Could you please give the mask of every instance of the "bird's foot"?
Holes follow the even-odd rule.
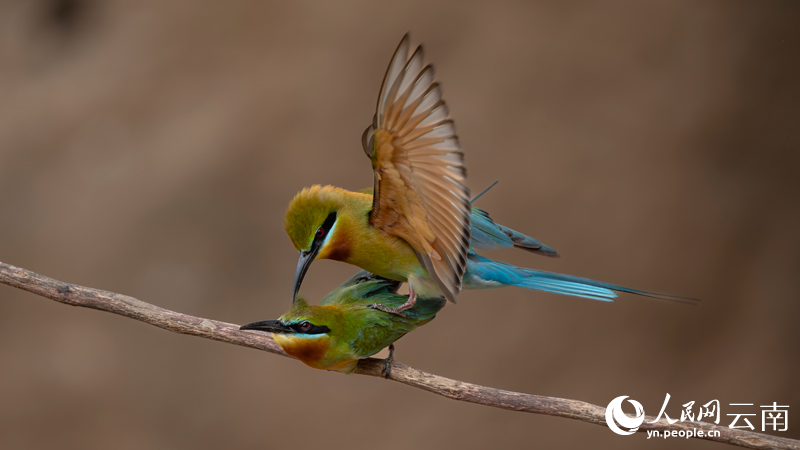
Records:
[[[412,308],[416,303],[417,296],[413,290],[409,285],[409,293],[408,300],[403,304],[397,307],[387,307],[383,305],[375,303],[369,305],[370,308],[377,309],[385,312],[394,314],[398,315],[402,317],[407,317],[402,311]]]
[[[405,318],[406,316],[405,314],[401,312],[402,311],[397,308],[395,308],[387,307],[383,305],[375,303],[368,305],[369,308],[376,309],[381,311],[398,315]]]
[[[395,348],[393,343],[389,345],[389,355],[384,360],[384,366],[382,371],[382,375],[385,379],[389,379],[391,375],[391,369],[394,357],[393,355]]]

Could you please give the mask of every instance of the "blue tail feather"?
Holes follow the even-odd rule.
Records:
[[[558,253],[552,248],[543,244],[537,240],[519,232],[494,222],[486,211],[473,206],[471,220],[471,247],[483,250],[491,250],[514,247],[544,256],[559,257]],[[471,200],[472,204],[499,182],[497,180]]]
[[[697,300],[693,299],[649,292],[624,287],[580,277],[518,267],[489,259],[471,252],[468,258],[467,266],[463,281],[464,289],[483,289],[507,286],[514,286],[547,292],[604,301],[612,301],[618,297],[617,292],[622,292],[678,302],[694,304]]]

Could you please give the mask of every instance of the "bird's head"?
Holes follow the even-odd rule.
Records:
[[[309,305],[301,298],[297,298],[289,311],[276,320],[270,320],[251,323],[241,326],[241,330],[258,330],[272,333],[274,339],[288,354],[297,358],[311,367],[322,368],[322,363],[331,348],[334,332],[337,328],[337,324],[341,319],[340,314],[334,308]]]
[[[241,330],[258,330],[272,333],[274,339],[289,355],[297,358],[307,365],[316,369],[335,370],[349,373],[354,370],[358,360],[350,348],[350,333],[353,329],[352,310],[346,306],[350,303],[382,293],[396,293],[400,283],[373,276],[364,271],[358,273],[332,292],[318,305],[308,305],[305,300],[299,297],[293,303],[289,311],[276,320],[255,322],[240,326]]]
[[[329,186],[322,186],[317,185],[304,189],[291,201],[284,220],[286,230],[294,246],[300,253],[294,281],[293,301],[297,293],[310,264],[317,259],[323,259],[346,260],[348,253],[348,241],[345,233],[341,228],[343,209],[346,209],[344,200],[343,190]]]

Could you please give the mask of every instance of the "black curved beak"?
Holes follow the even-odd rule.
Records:
[[[265,321],[254,322],[240,326],[240,330],[255,330],[276,333],[290,333],[294,331],[291,328],[283,324],[277,320],[269,320]]]
[[[313,262],[319,250],[319,246],[312,246],[311,250],[307,251],[301,251],[298,262],[294,279],[294,285],[292,298],[292,302],[294,303],[301,284],[310,264]]]

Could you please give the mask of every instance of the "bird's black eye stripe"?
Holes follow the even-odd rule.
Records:
[[[332,227],[336,220],[337,215],[336,211],[332,211],[327,217],[321,226],[317,230],[315,234],[314,240],[313,244],[320,244]]]
[[[303,321],[290,325],[290,328],[296,332],[302,334],[307,334],[311,335],[316,334],[322,334],[329,333],[330,329],[326,326],[320,326],[314,325],[307,321]]]

